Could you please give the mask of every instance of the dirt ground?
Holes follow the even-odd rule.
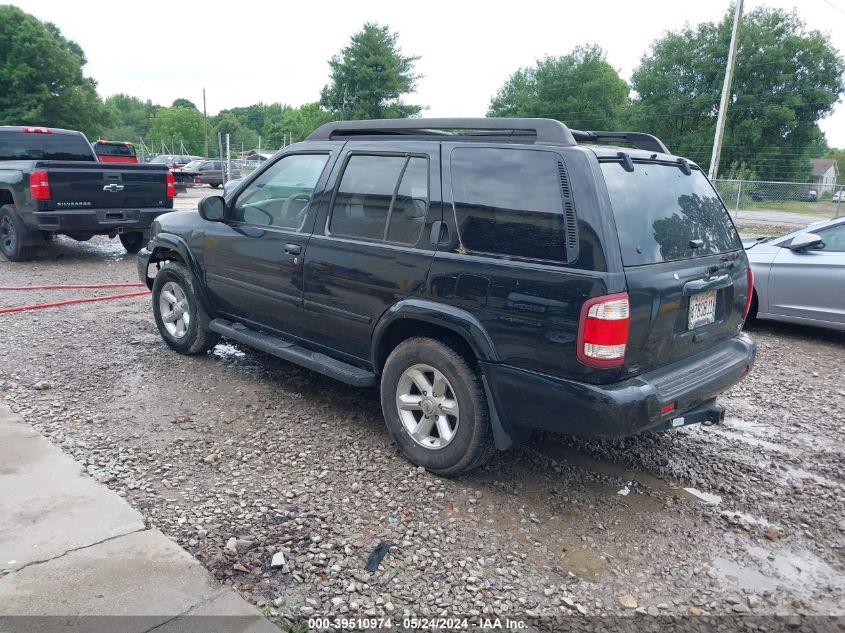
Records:
[[[845,614],[845,334],[763,323],[749,328],[759,345],[758,362],[750,376],[721,399],[728,412],[724,426],[686,428],[616,441],[582,440],[549,434],[535,437],[529,445],[498,454],[488,466],[460,480],[443,480],[413,467],[399,455],[383,425],[377,393],[348,387],[264,354],[225,341],[205,357],[184,357],[167,350],[156,329],[147,296],[0,315],[0,398],[122,496],[216,575],[269,613],[297,617],[334,614],[368,616],[632,614]],[[98,237],[84,244],[60,237],[40,250],[36,261],[14,265],[0,256],[0,285],[137,282],[135,262],[117,242]],[[0,291],[0,307],[114,293],[114,289],[61,291]],[[376,573],[363,571],[370,553],[381,542],[391,546]],[[212,190],[197,188],[179,197],[179,206],[189,206]],[[270,566],[277,552],[283,552],[284,565]]]

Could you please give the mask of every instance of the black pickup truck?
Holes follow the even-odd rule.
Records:
[[[63,234],[83,242],[96,235],[118,236],[128,252],[135,253],[142,247],[155,217],[173,208],[174,188],[173,177],[165,165],[101,163],[87,139],[81,132],[53,128],[0,126],[0,252],[11,261],[22,261],[32,257],[34,248],[56,234]]]

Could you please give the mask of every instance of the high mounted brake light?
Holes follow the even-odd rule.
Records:
[[[48,128],[42,127],[24,127],[23,131],[26,133],[52,134],[52,130]]]
[[[170,199],[175,198],[176,193],[175,190],[175,179],[173,174],[169,170],[166,174],[166,196]]]
[[[50,200],[50,191],[48,173],[46,170],[33,170],[29,176],[29,183],[31,195],[34,200]]]
[[[743,312],[743,319],[746,319],[749,313],[750,307],[752,301],[753,295],[753,271],[749,262],[747,269],[747,295],[745,305]]]
[[[586,365],[599,368],[619,367],[623,364],[628,340],[630,320],[630,307],[628,293],[618,293],[593,298],[585,302],[581,311],[577,344],[577,353],[579,361]]]

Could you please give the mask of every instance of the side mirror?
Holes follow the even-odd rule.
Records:
[[[813,233],[804,233],[794,237],[788,247],[790,250],[798,252],[815,248],[823,244],[823,240],[821,236]]]
[[[223,221],[225,217],[226,205],[225,199],[221,196],[210,196],[201,200],[198,206],[198,210],[201,217],[205,220],[215,222]]]

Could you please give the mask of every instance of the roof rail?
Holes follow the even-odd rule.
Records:
[[[522,136],[533,135],[535,143],[545,143],[572,146],[576,145],[576,141],[569,129],[562,123],[556,120],[539,118],[414,118],[410,119],[392,119],[341,121],[324,124],[309,135],[306,140],[329,140],[359,136],[422,135],[442,135],[451,132],[461,135],[477,135],[490,132],[494,135]]]
[[[571,130],[572,136],[579,142],[592,142],[619,141],[631,144],[636,148],[644,150],[667,154],[672,154],[661,140],[651,134],[636,132],[585,131]]]

